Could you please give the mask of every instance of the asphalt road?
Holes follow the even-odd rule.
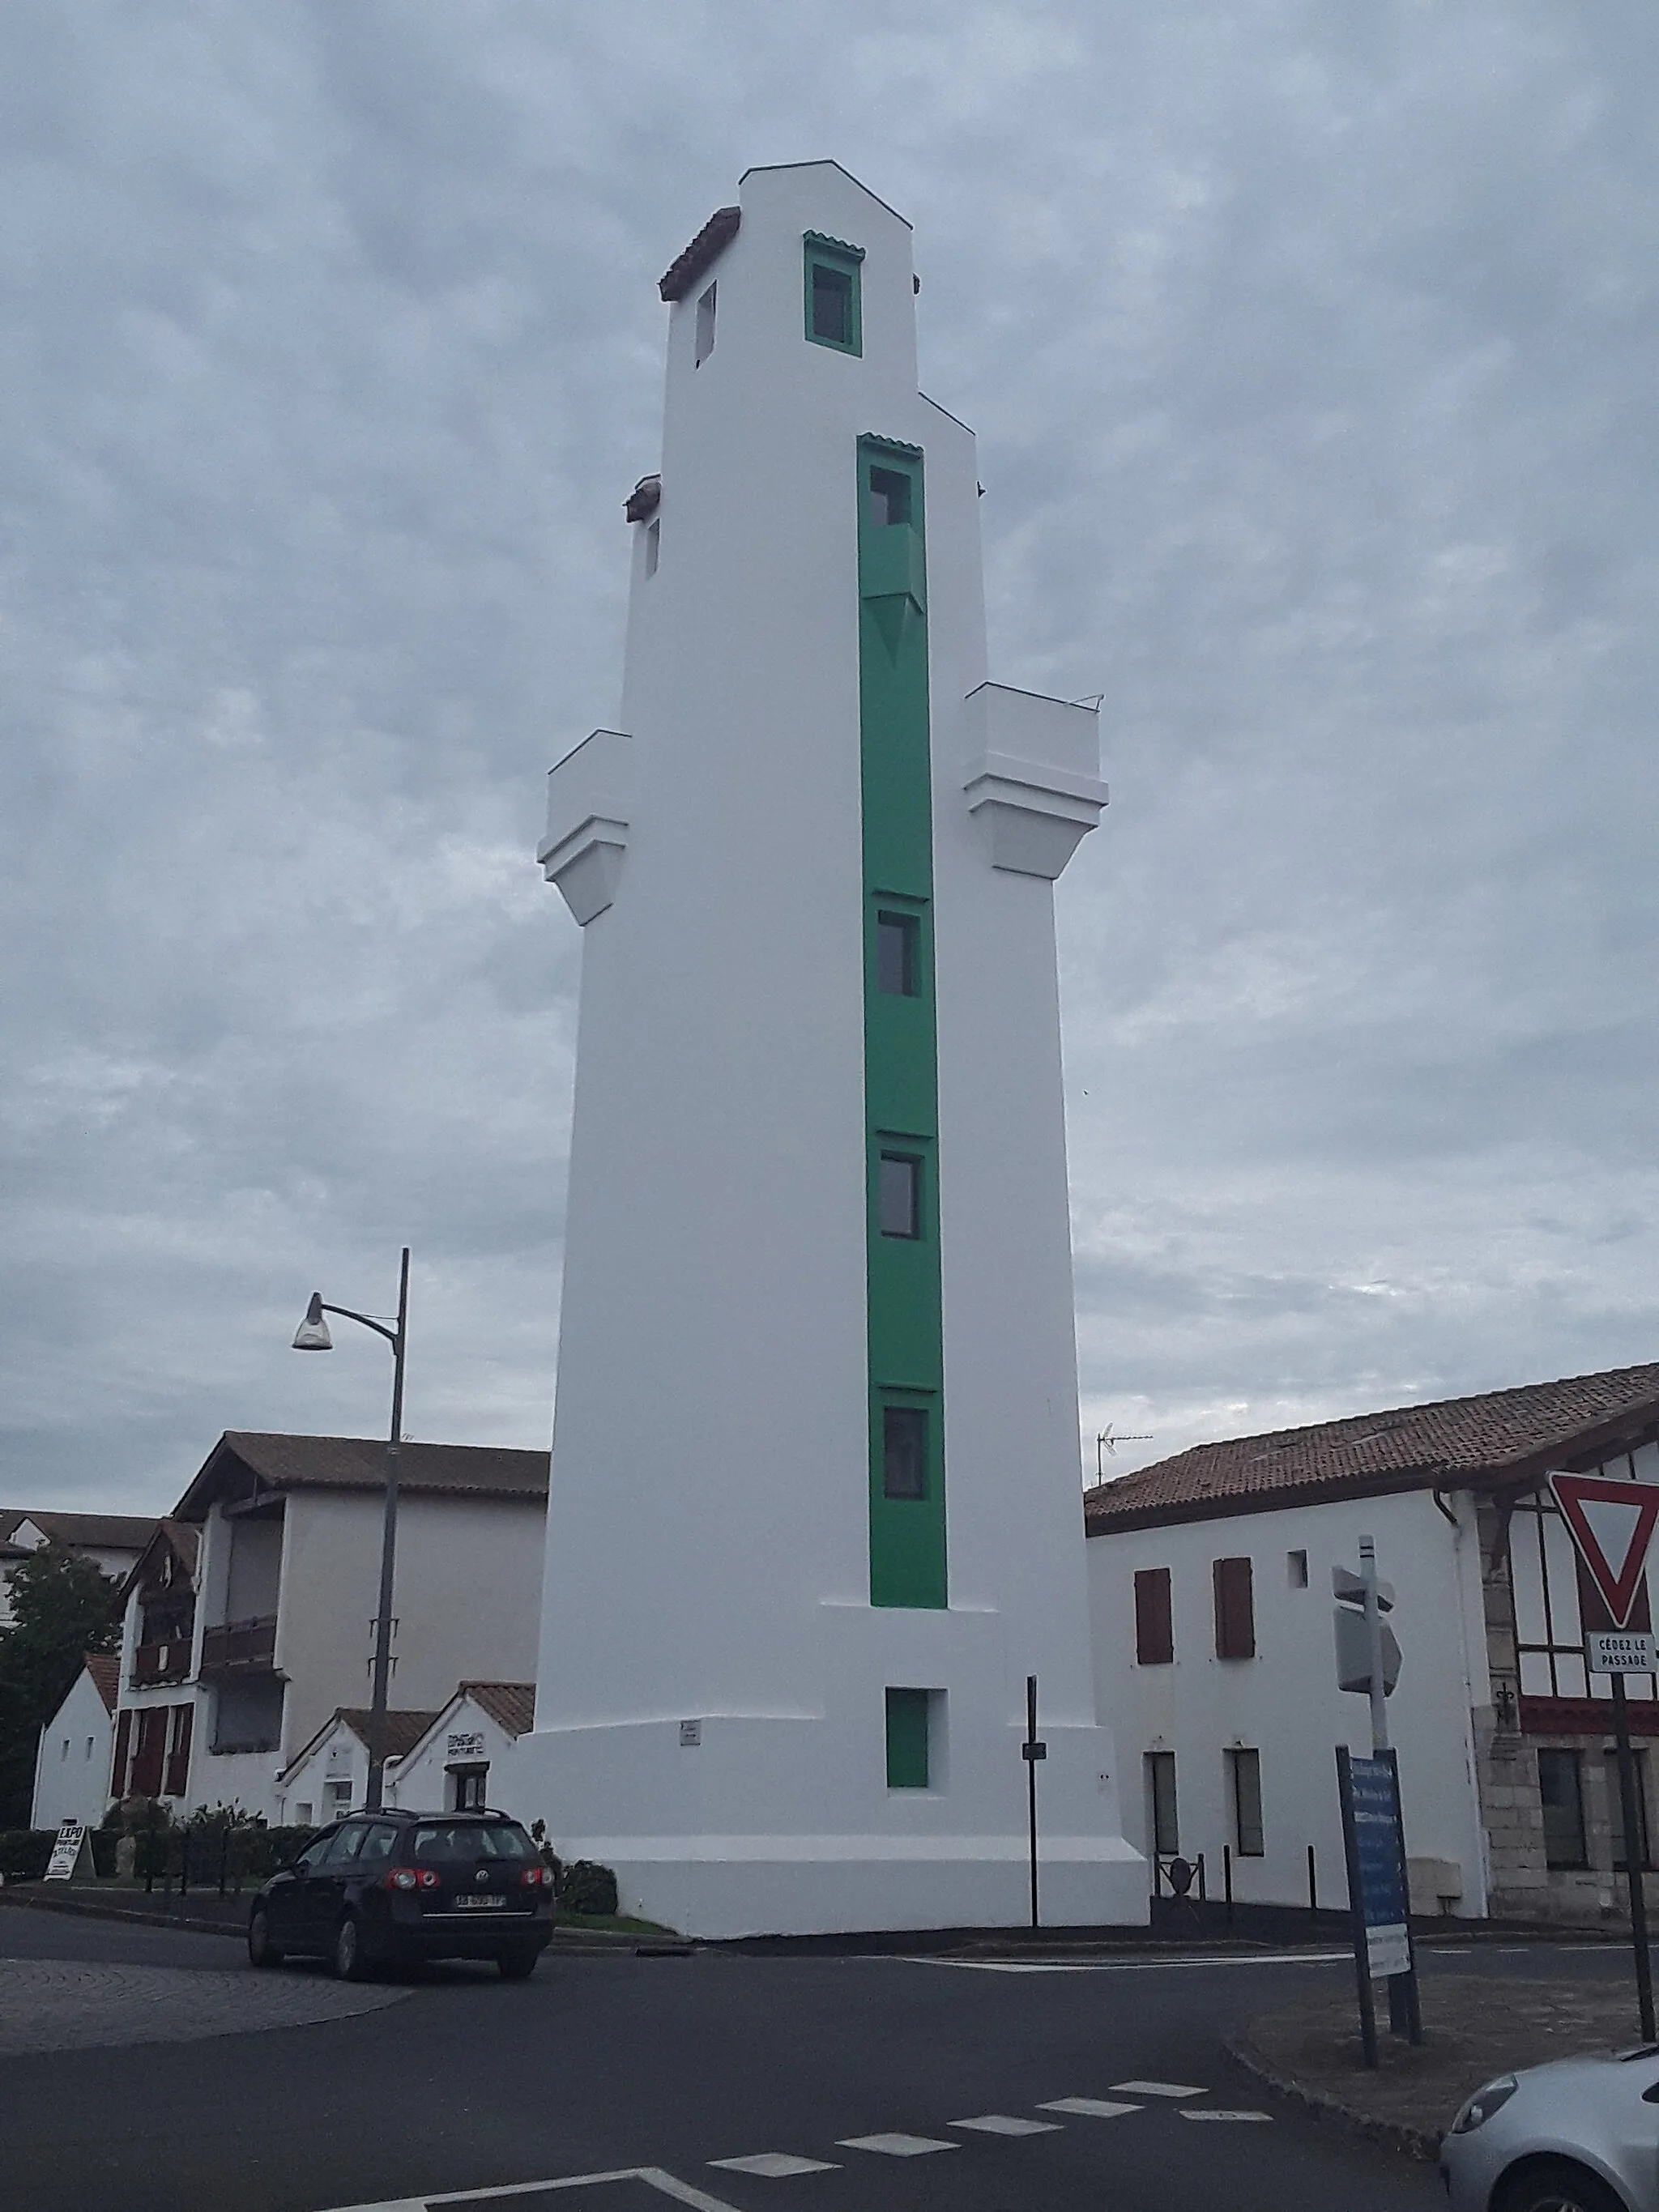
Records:
[[[505,2212],[646,2212],[669,2201],[742,2212],[1281,2212],[1286,2207],[1395,2212],[1444,2203],[1432,2171],[1365,2146],[1270,2099],[1222,2054],[1226,2025],[1346,1972],[1341,1963],[1119,1963],[1080,1970],[988,1971],[932,1961],[697,1954],[690,1958],[545,1960],[532,1983],[505,1985],[487,1969],[435,1968],[401,2001],[369,2014],[173,2045],[153,2043],[7,2057],[0,2069],[0,2123],[12,2201],[38,2212],[313,2212],[514,2187]],[[210,1971],[216,1984],[239,1955],[227,1940],[17,1911],[0,1911],[0,1956]],[[1620,1972],[1618,1955],[1567,1957],[1541,1948],[1435,1961],[1434,1972]]]

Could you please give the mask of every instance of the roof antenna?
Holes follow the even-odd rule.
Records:
[[[1109,1421],[1105,1428],[1097,1435],[1097,1480],[1103,1482],[1107,1478],[1103,1462],[1106,1456],[1115,1456],[1119,1443],[1154,1440],[1154,1431],[1133,1434],[1115,1431]]]

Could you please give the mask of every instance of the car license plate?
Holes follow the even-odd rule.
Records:
[[[507,1900],[500,1893],[463,1893],[456,1895],[453,1899],[454,1907],[460,1910],[478,1910],[501,1909]]]

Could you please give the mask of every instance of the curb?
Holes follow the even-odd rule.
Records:
[[[1334,2120],[1354,2134],[1421,2162],[1436,2161],[1444,2133],[1441,2129],[1428,2130],[1361,2112],[1334,2095],[1312,2087],[1281,2070],[1253,2045],[1247,2027],[1223,2038],[1224,2050],[1249,2072],[1277,2094],[1299,2104],[1316,2118]]]
[[[240,1942],[246,1933],[241,1917],[230,1920],[185,1911],[168,1911],[154,1907],[142,1908],[86,1894],[64,1896],[26,1895],[11,1887],[0,1892],[0,1905],[98,1919],[133,1926],[216,1935]],[[567,1934],[556,1928],[546,1957],[689,1954],[690,1948],[661,1941],[656,1943],[624,1931],[574,1930]]]

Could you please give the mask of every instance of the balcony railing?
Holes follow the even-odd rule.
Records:
[[[134,1649],[130,1680],[132,1687],[146,1686],[183,1681],[189,1676],[191,1650],[191,1639],[186,1638],[139,1644]]]
[[[275,1615],[209,1627],[204,1632],[201,1670],[202,1675],[267,1672],[273,1667],[276,1624]]]

